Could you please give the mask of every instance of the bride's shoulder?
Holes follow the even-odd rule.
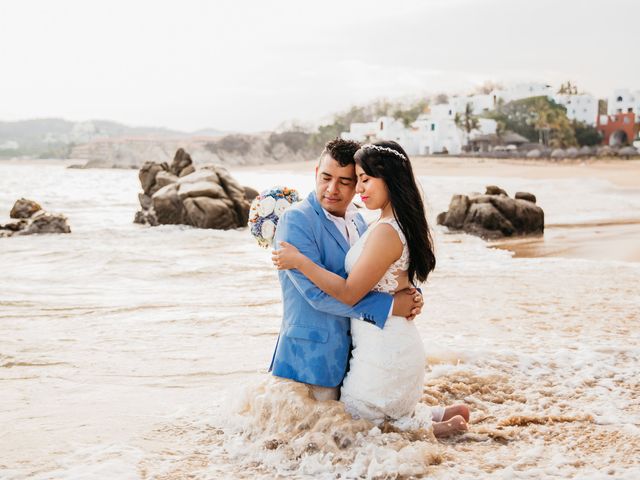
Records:
[[[403,245],[407,244],[406,243],[406,238],[403,231],[398,222],[394,217],[389,219],[384,219],[379,222],[380,226],[387,225],[387,232],[390,232],[389,228],[390,229],[394,230]]]
[[[368,237],[365,248],[376,251],[384,252],[387,251],[397,252],[399,257],[402,252],[404,242],[395,227],[386,221],[382,222],[372,225],[368,233]]]

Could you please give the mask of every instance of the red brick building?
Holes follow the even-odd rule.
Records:
[[[596,128],[602,134],[603,140],[603,144],[615,146],[632,144],[638,132],[638,126],[635,122],[636,114],[631,111],[626,113],[618,113],[611,115],[598,115]]]

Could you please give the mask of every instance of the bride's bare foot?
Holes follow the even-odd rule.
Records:
[[[433,423],[433,432],[436,437],[447,437],[455,434],[462,433],[468,430],[467,421],[461,415],[457,415],[445,421]]]
[[[469,422],[470,416],[470,410],[466,405],[462,404],[457,404],[446,407],[444,413],[442,420],[444,422],[458,415],[462,417],[466,421],[464,422]]]

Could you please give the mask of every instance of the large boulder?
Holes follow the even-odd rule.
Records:
[[[35,213],[41,210],[42,208],[37,202],[23,198],[16,201],[10,212],[10,217],[16,219],[20,219],[29,218]]]
[[[631,146],[626,146],[621,148],[618,152],[618,156],[622,157],[627,158],[633,157],[638,155],[638,151],[635,147]]]
[[[155,212],[157,220],[159,224],[179,224],[183,223],[183,207],[182,202],[178,195],[178,184],[173,183],[165,186],[160,189],[152,196],[153,208]]]
[[[461,231],[479,236],[486,239],[493,239],[507,236],[540,235],[544,232],[544,211],[535,204],[535,195],[527,192],[518,192],[515,199],[509,197],[503,189],[495,186],[488,186],[485,195],[476,194],[468,195],[454,195],[451,200],[448,212],[441,212],[437,217],[437,223],[445,226],[454,231]]]
[[[579,150],[578,149],[574,147],[571,147],[566,150],[566,157],[569,158],[576,158],[578,155],[579,154]]]
[[[528,192],[516,192],[515,196],[514,194],[515,199],[519,199],[528,201],[535,204],[537,200],[535,195]]]
[[[185,198],[184,205],[188,224],[200,228],[228,229],[237,227],[237,221],[232,203],[229,199],[225,198],[194,197],[196,198]]]
[[[504,236],[511,236],[515,231],[514,226],[501,213],[492,203],[478,203],[476,204],[471,204],[464,222],[463,227],[466,232],[489,238]]]
[[[139,171],[139,179],[141,183],[142,188],[145,194],[150,195],[156,192],[151,191],[156,185],[156,177],[159,173],[164,171],[168,171],[168,165],[165,163],[145,162],[142,166]]]
[[[446,225],[456,229],[462,228],[468,211],[469,210],[470,200],[468,196],[464,195],[454,195],[451,200],[447,214],[447,221]]]
[[[586,157],[590,156],[594,154],[594,149],[588,146],[582,146],[578,151],[578,155],[582,157]]]
[[[158,187],[161,188],[172,183],[178,183],[179,177],[172,173],[164,170],[157,173],[155,177],[155,182]]]
[[[42,213],[34,215],[25,227],[25,228],[15,233],[18,235],[43,234],[48,233],[70,233],[71,231],[66,218],[64,215],[47,213],[42,211]]]
[[[175,176],[180,177],[192,172],[195,170],[192,164],[192,159],[189,153],[186,152],[183,148],[179,148],[176,152],[173,160],[169,168],[170,170]],[[185,169],[189,169],[184,174],[182,173]]]
[[[53,233],[71,233],[66,216],[59,214],[52,214],[43,210],[37,202],[21,198],[13,206],[10,216],[19,220],[5,225],[0,225],[0,237],[5,237],[17,235],[23,235]]]
[[[229,173],[226,169],[218,165],[210,164],[197,169],[193,166],[190,155],[182,149],[178,149],[170,167],[160,164],[145,163],[139,174],[144,193],[138,195],[142,210],[136,213],[134,222],[154,226],[160,224],[185,224],[200,228],[230,229],[247,226],[250,202],[259,193],[253,189],[241,186]]]
[[[615,151],[610,147],[611,146],[606,145],[599,147],[597,150],[597,156],[600,157],[606,157],[615,156]]]

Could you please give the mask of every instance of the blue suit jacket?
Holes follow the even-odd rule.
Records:
[[[283,318],[280,333],[270,368],[274,375],[306,383],[328,387],[338,386],[342,381],[347,369],[351,344],[350,329],[350,318],[358,318],[373,323],[382,329],[390,311],[393,297],[386,293],[371,292],[353,307],[347,305],[324,293],[297,270],[279,271],[283,300]],[[346,254],[350,247],[347,241],[325,214],[317,200],[315,192],[312,192],[307,199],[300,204],[287,210],[279,220],[275,240],[277,248],[282,239],[297,247],[300,252],[322,267],[343,277],[347,277],[344,264]],[[368,228],[361,216],[357,215],[356,225],[360,235]]]

